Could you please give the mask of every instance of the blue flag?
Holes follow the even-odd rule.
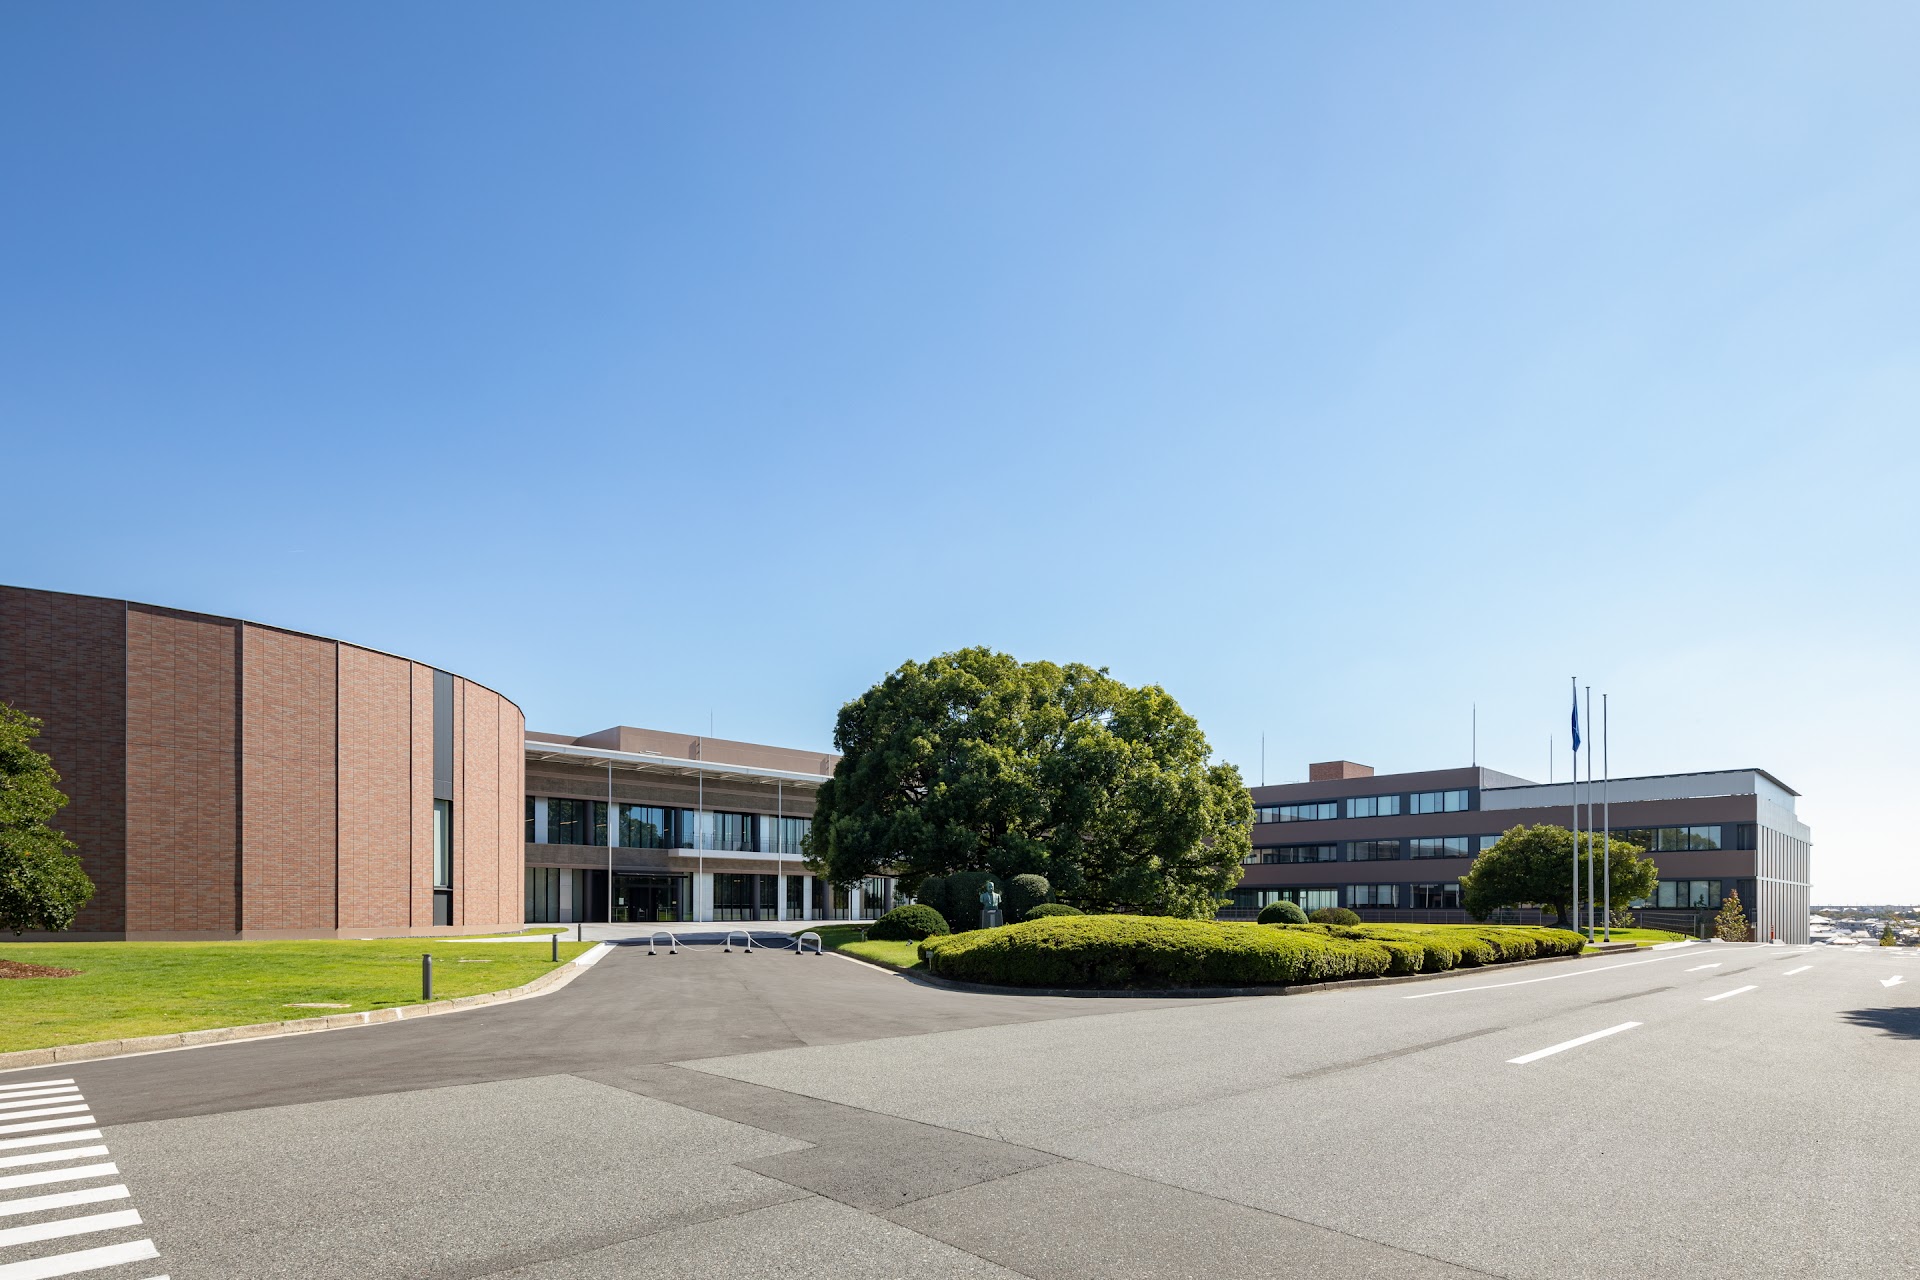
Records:
[[[1577,683],[1576,679],[1573,695],[1572,716],[1572,746],[1575,753],[1579,751],[1581,744],[1579,706]]]

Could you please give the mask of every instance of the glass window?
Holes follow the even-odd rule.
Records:
[[[1348,842],[1348,861],[1395,860],[1401,856],[1401,841],[1397,839]]]
[[[1467,857],[1473,852],[1474,837],[1461,836],[1414,838],[1408,842],[1410,846],[1408,856],[1412,858]]]
[[[1503,837],[1497,835],[1484,835],[1477,837],[1478,851],[1483,852],[1493,847]]]
[[[587,802],[581,800],[552,798],[548,800],[548,833],[547,844],[582,845],[587,843]]]
[[[535,797],[528,796],[525,800],[525,842],[530,843],[537,843]]]
[[[1346,887],[1347,906],[1359,906],[1394,907],[1398,905],[1398,885],[1388,885],[1374,884],[1372,885],[1350,885]]]
[[[1267,864],[1336,861],[1339,856],[1339,846],[1335,844],[1315,844],[1257,848],[1247,857],[1246,862]]]
[[[1340,806],[1337,802],[1255,806],[1256,823],[1289,822],[1327,820],[1338,818]]]
[[[453,871],[452,802],[447,800],[435,800],[433,814],[434,886],[438,888],[451,888]]]
[[[675,847],[719,851],[752,851],[755,847],[754,815],[708,811],[675,810]]]
[[[670,827],[669,810],[663,807],[631,804],[620,804],[619,847],[637,849],[666,848]]]
[[[796,857],[803,855],[803,843],[811,825],[810,818],[763,816],[756,818],[759,826],[758,851]]]
[[[1283,888],[1253,891],[1263,895],[1262,900],[1251,905],[1269,905],[1273,902],[1283,900],[1293,902],[1309,912],[1327,907],[1339,906],[1339,893],[1337,887],[1319,888]]]
[[[1459,883],[1429,883],[1412,885],[1410,904],[1414,909],[1439,910],[1461,910],[1460,895]]]
[[[804,917],[805,895],[805,877],[800,875],[787,875],[786,880],[786,913],[789,918],[798,919]]]
[[[1668,908],[1716,909],[1720,906],[1723,898],[1721,880],[1664,880],[1659,883],[1657,891],[1657,906]]]
[[[1347,818],[1394,816],[1401,812],[1401,798],[1399,795],[1355,797],[1345,801]]]
[[[1418,814],[1427,813],[1465,811],[1470,808],[1470,792],[1466,790],[1449,790],[1419,793],[1411,795],[1411,812]]]

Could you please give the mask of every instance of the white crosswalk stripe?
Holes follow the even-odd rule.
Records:
[[[121,1176],[119,1167],[105,1158],[111,1152],[73,1079],[44,1079],[0,1084],[0,1171],[0,1221],[27,1219],[16,1226],[0,1225],[0,1280],[44,1280],[102,1272],[125,1277],[123,1268],[161,1256],[152,1239],[138,1236],[144,1220],[131,1206],[53,1215],[60,1211],[131,1200],[131,1190],[123,1183],[41,1191],[65,1183],[103,1182]],[[101,1239],[104,1233],[120,1233],[128,1237],[66,1250],[65,1244]],[[166,1276],[149,1276],[145,1280],[169,1280]],[[33,1194],[13,1194],[32,1188]]]

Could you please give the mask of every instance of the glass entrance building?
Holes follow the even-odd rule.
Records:
[[[816,792],[832,773],[835,755],[620,726],[578,738],[530,732],[527,742],[525,818],[527,921],[658,923],[865,919],[884,913],[893,903],[893,882],[881,876],[847,887],[814,879],[802,859]]]

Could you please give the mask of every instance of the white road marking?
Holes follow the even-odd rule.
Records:
[[[76,1081],[72,1078],[58,1078],[13,1082],[0,1085],[0,1093],[4,1093],[58,1085],[73,1085]]]
[[[89,1110],[89,1106],[83,1101],[74,1103],[52,1106],[42,1106],[31,1109],[19,1111],[8,1114],[0,1114],[0,1120],[10,1121],[43,1116],[71,1114]]]
[[[85,1157],[104,1156],[110,1153],[105,1145],[90,1146],[65,1148],[58,1150],[37,1152],[19,1155],[0,1157],[0,1168],[15,1167],[32,1164],[70,1160]]]
[[[1684,971],[1689,973],[1712,969],[1721,967],[1722,962],[1714,962],[1707,964],[1698,966]]]
[[[99,1140],[102,1136],[98,1129],[85,1129],[59,1133],[51,1133],[28,1137],[0,1139],[0,1149],[11,1149],[60,1143]]]
[[[1508,1060],[1509,1064],[1522,1065],[1643,1025],[1642,1023],[1635,1021],[1620,1024]]]
[[[1664,956],[1651,959],[1578,970],[1549,976],[1461,988],[1450,988],[1404,996],[1403,999],[1419,999],[1458,994],[1559,980],[1660,962],[1677,957]]]
[[[117,1166],[110,1161],[64,1169],[42,1170],[30,1173],[0,1176],[0,1191],[65,1181],[73,1181],[118,1175]]]
[[[83,1101],[78,1091],[69,1089],[55,1092],[52,1096],[27,1098],[9,1101],[0,1101],[0,1112],[16,1112],[26,1108],[54,1104]]]
[[[40,1196],[6,1200],[0,1200],[0,1216],[12,1216],[111,1200],[130,1198],[130,1192],[122,1183],[107,1187],[83,1189]]]
[[[158,1251],[149,1238],[133,1242],[44,1257],[16,1263],[0,1264],[0,1280],[45,1280],[159,1257]]]
[[[18,1100],[44,1096],[66,1094],[79,1095],[79,1090],[74,1086],[52,1086],[30,1089],[19,1089],[0,1093],[0,1101],[10,1102]]]
[[[1704,998],[1704,1002],[1712,1002],[1721,1000],[1757,989],[1757,985],[1747,985],[1722,993]]]
[[[90,1115],[64,1119],[41,1120],[19,1123],[0,1124],[0,1134],[20,1133],[81,1126],[89,1126],[96,1123],[95,1119]],[[83,1105],[79,1110],[87,1110]]]
[[[1902,983],[1904,979],[1899,975],[1895,975],[1889,978],[1881,980],[1882,987],[1890,987]]]
[[[1814,966],[1808,965],[1804,965],[1794,969],[1786,971],[1783,976],[1790,976],[1807,971]]]
[[[28,1226],[0,1230],[0,1247],[29,1243],[90,1233],[90,1232],[142,1225],[140,1214],[134,1210],[120,1211],[67,1218]]]

